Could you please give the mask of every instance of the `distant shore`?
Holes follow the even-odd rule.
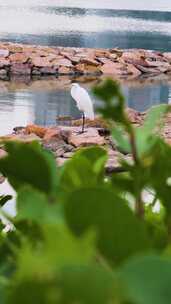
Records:
[[[6,43],[0,43],[0,79],[5,80],[9,80],[12,75],[25,76],[31,76],[29,77],[37,76],[52,75],[57,77],[63,75],[73,76],[86,75],[93,75],[97,76],[104,75],[110,75],[125,79],[128,78],[136,79],[142,76],[149,77],[165,74],[166,75],[171,75],[171,52],[162,53],[162,52],[139,49],[122,50],[117,48],[109,49],[91,49],[87,48],[53,47],[18,44],[8,42]]]

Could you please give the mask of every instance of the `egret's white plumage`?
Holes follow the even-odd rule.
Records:
[[[85,117],[91,119],[89,120],[94,120],[94,113],[93,104],[89,95],[87,91],[78,84],[76,83],[74,83],[73,85],[72,83],[71,94],[72,97],[76,102],[78,109],[84,113]]]

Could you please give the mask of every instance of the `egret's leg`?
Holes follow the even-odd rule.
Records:
[[[85,117],[84,112],[82,116],[83,121],[82,128],[82,133],[84,133],[85,121]]]

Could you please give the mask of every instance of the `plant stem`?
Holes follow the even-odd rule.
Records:
[[[130,143],[132,148],[132,156],[135,163],[135,165],[139,165],[139,161],[137,151],[135,138],[134,131],[132,127],[130,127],[129,130],[130,139]],[[139,218],[143,218],[144,216],[144,204],[142,200],[141,193],[141,192],[137,195],[136,200],[135,207],[136,213]]]

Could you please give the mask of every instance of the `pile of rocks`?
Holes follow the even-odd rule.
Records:
[[[123,154],[119,151],[118,151],[114,141],[113,140],[108,129],[108,125],[100,118],[98,118],[93,121],[86,120],[86,130],[84,134],[80,134],[81,126],[81,120],[74,121],[72,126],[65,126],[43,127],[36,125],[29,125],[25,127],[18,127],[14,128],[14,132],[11,134],[6,136],[0,137],[0,158],[5,156],[6,152],[3,145],[4,140],[11,141],[18,141],[28,143],[35,141],[39,141],[44,148],[52,152],[56,160],[58,166],[62,165],[73,156],[74,152],[83,147],[98,145],[102,147],[107,150],[108,156],[108,160],[106,164],[106,173],[109,174],[112,172],[118,172],[122,171],[120,164],[120,159],[123,158],[128,161],[132,161],[132,156],[129,154]],[[146,113],[141,113],[132,109],[127,109],[127,113],[130,120],[135,127],[142,126]],[[162,131],[162,135],[165,139],[168,144],[171,144],[171,114],[168,114],[166,118],[164,127]],[[0,176],[0,183],[4,181],[4,177]]]
[[[121,50],[117,48],[109,49],[68,48],[60,47],[49,47],[37,46],[9,43],[0,43],[0,78],[2,79],[11,75],[56,75],[54,76],[63,75],[115,75],[119,77],[127,77],[131,75],[135,78],[141,76],[142,74],[153,75],[157,75],[165,73],[171,73],[171,52],[165,53],[140,49]]]

